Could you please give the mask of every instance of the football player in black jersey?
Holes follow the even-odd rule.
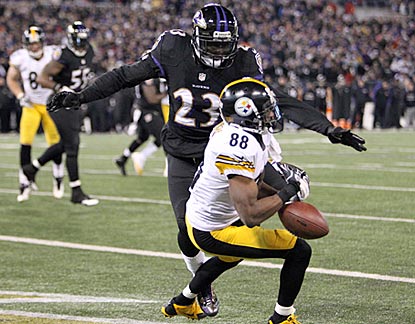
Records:
[[[169,119],[162,131],[162,143],[168,159],[168,184],[170,197],[179,228],[178,243],[188,269],[194,273],[204,261],[204,254],[193,245],[188,235],[185,222],[185,204],[189,196],[188,189],[199,164],[202,160],[211,130],[221,121],[219,113],[220,100],[219,95],[224,86],[230,82],[245,77],[263,79],[263,74],[260,54],[251,47],[238,47],[238,23],[231,11],[218,4],[209,4],[197,11],[193,18],[193,34],[190,35],[181,30],[174,29],[161,34],[150,51],[133,64],[120,67],[104,74],[95,80],[93,84],[78,93],[63,92],[56,95],[47,107],[51,112],[64,107],[77,107],[81,104],[106,97],[126,87],[132,87],[148,79],[160,77],[167,79],[170,106]],[[347,130],[340,128],[335,128],[329,120],[313,108],[275,89],[283,115],[297,124],[325,135],[334,143],[340,143],[351,146],[359,151],[365,150],[363,139]],[[199,304],[207,315],[214,316],[218,310],[218,302],[211,288],[198,295]]]
[[[135,170],[138,175],[142,175],[146,159],[158,149],[161,145],[161,130],[164,124],[163,111],[162,113],[161,101],[167,94],[164,83],[159,79],[153,79],[145,81],[136,87],[136,93],[139,100],[140,114],[137,121],[137,137],[128,147],[124,149],[123,154],[114,161],[117,166],[120,170],[122,175],[127,176],[125,165],[130,155],[133,161]],[[155,139],[154,142],[150,143],[140,152],[134,152],[149,139],[150,135],[153,135]]]
[[[43,87],[54,89],[55,92],[66,91],[74,92],[83,90],[86,86],[91,76],[92,62],[94,56],[94,52],[88,41],[88,30],[81,21],[76,21],[67,27],[67,31],[68,45],[61,48],[61,50],[54,54],[53,60],[46,65],[37,80]],[[96,205],[100,201],[91,198],[82,191],[81,186],[81,182],[79,178],[78,161],[80,138],[79,134],[80,130],[81,116],[80,110],[66,110],[64,109],[51,114],[61,136],[61,141],[48,149],[39,158],[23,168],[23,170],[30,180],[34,178],[37,171],[57,154],[66,153],[66,165],[69,177],[69,184],[72,191],[71,202],[88,206]]]

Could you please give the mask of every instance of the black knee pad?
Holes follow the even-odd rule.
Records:
[[[308,265],[309,262],[311,258],[312,253],[312,249],[310,245],[304,240],[300,238],[298,238],[296,243],[293,249],[291,250],[289,254],[289,258],[294,259],[296,259],[297,262],[301,262],[307,265]]]

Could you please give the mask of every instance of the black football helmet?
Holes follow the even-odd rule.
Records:
[[[218,4],[208,4],[194,14],[193,21],[193,29],[192,44],[196,57],[204,64],[210,67],[217,68],[224,68],[228,67],[232,64],[237,51],[238,36],[238,24],[236,19],[232,12],[226,8]]]
[[[80,21],[76,21],[67,27],[68,48],[76,55],[80,57],[85,56],[87,52],[88,45],[89,29]]]
[[[45,38],[45,34],[42,28],[34,25],[30,25],[28,29],[24,31],[22,38],[23,43],[24,47],[28,50],[29,55],[33,58],[38,59],[42,57],[43,53],[43,46]],[[33,44],[34,43],[39,43],[41,44],[40,48],[35,50],[28,45]]]
[[[276,133],[282,131],[283,127],[283,119],[276,101],[275,94],[267,84],[258,80],[251,78],[243,78],[229,83],[221,92],[220,97],[222,104],[220,110],[224,122],[231,124],[237,124],[247,131],[261,134],[266,130],[272,133]]]

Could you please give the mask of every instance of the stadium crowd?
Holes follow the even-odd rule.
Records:
[[[415,108],[414,74],[415,58],[415,35],[414,0],[390,0],[390,15],[359,20],[354,10],[366,1],[346,1],[312,0],[295,1],[281,0],[246,1],[222,0],[222,4],[233,10],[240,22],[240,44],[253,45],[262,55],[264,72],[269,82],[286,90],[291,95],[309,103],[343,126],[354,128],[363,126],[363,114],[367,103],[372,103],[373,109],[366,110],[371,115],[365,128],[388,128],[415,127],[413,119]],[[43,1],[0,1],[0,107],[1,131],[18,130],[19,107],[8,91],[4,81],[10,53],[21,47],[21,33],[33,22],[45,28],[47,44],[60,44],[65,38],[65,27],[74,20],[82,20],[90,31],[90,39],[96,53],[95,62],[97,75],[124,63],[132,63],[151,46],[159,34],[168,29],[182,29],[191,33],[192,14],[200,7],[199,1],[179,0],[109,1]],[[124,92],[109,99],[90,104],[84,111],[92,118],[92,131],[124,130],[131,120],[131,101],[125,98],[133,92]],[[96,105],[106,105],[108,109],[96,109]]]

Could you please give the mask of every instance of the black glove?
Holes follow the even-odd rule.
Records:
[[[53,96],[50,101],[47,102],[47,111],[52,112],[58,111],[59,109],[64,108],[68,110],[71,109],[79,109],[80,103],[80,96],[78,93],[68,92],[63,91],[58,93],[54,95]]]
[[[340,143],[347,146],[350,146],[356,150],[360,152],[362,151],[366,151],[368,149],[363,145],[365,144],[365,140],[361,137],[355,134],[349,130],[348,129],[344,129],[340,127],[336,127],[331,129],[330,129],[327,134],[328,137],[331,142],[335,144]]]
[[[278,193],[278,195],[284,204],[288,201],[300,191],[300,176],[297,174],[295,174],[294,170],[291,169],[287,171],[286,179],[287,183]]]

